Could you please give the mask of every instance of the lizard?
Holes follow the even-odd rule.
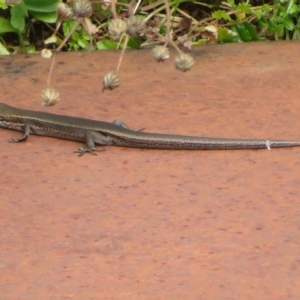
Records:
[[[104,146],[109,145],[130,147],[137,148],[184,150],[200,150],[245,149],[265,149],[300,146],[300,141],[292,140],[243,139],[227,138],[204,137],[170,134],[155,133],[145,132],[141,130],[132,130],[122,121],[116,120],[112,123],[70,116],[56,114],[45,112],[21,109],[2,103],[0,103],[0,127],[19,131],[23,132],[23,136],[16,138],[12,138],[9,142],[19,142],[26,141],[30,134],[40,135],[81,142],[85,142],[86,147],[82,147],[74,151],[80,156],[87,152],[95,154],[95,151],[101,151],[105,149],[97,149],[96,145]]]

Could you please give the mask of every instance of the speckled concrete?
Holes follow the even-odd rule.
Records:
[[[25,143],[13,144],[6,142],[13,136],[20,136],[18,132],[0,129],[0,159],[1,163],[0,190],[0,300],[49,299],[115,299],[146,300],[218,299],[275,300],[300,299],[300,148],[264,150],[186,151],[146,150],[110,147],[96,156],[86,154],[80,158],[71,152],[82,145],[76,142],[33,136]],[[39,95],[46,85],[50,61],[41,59],[39,55],[0,57],[0,71],[1,101],[18,107],[109,121],[119,117],[132,128],[146,127],[146,131],[222,137],[300,139],[300,95],[299,42],[267,42],[243,44],[209,45],[192,50],[197,64],[187,73],[175,71],[172,61],[157,63],[151,59],[149,50],[128,51],[121,67],[122,86],[113,92],[102,92],[102,76],[117,65],[119,52],[68,53],[58,55],[51,85],[61,93],[61,100],[54,108],[41,107]]]

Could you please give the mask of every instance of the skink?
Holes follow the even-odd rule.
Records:
[[[152,133],[132,130],[127,127],[122,121],[116,120],[112,123],[49,113],[15,108],[0,102],[0,127],[21,131],[25,134],[21,137],[17,138],[12,138],[9,142],[19,142],[27,140],[30,134],[52,137],[82,142],[86,142],[86,147],[73,151],[83,155],[86,151],[94,154],[94,151],[98,151],[95,146],[97,144],[102,146],[106,145],[110,145],[141,148],[164,149],[199,150],[228,149],[254,149],[288,147],[300,146],[300,141],[290,140],[239,139],[203,137],[179,135]]]

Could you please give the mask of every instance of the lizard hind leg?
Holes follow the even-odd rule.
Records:
[[[81,156],[85,153],[88,152],[94,155],[98,155],[94,152],[97,151],[105,151],[105,149],[97,149],[95,146],[95,144],[104,145],[108,145],[112,144],[112,143],[109,137],[106,136],[99,132],[95,131],[88,131],[85,133],[85,137],[86,147],[83,147],[78,149],[73,152],[75,153],[79,153],[79,156]]]
[[[130,129],[127,124],[122,121],[122,120],[117,119],[113,121],[113,124],[119,126],[124,127],[122,128]],[[141,128],[137,130],[133,130],[136,131],[140,132],[138,131],[142,131],[146,128]]]
[[[75,153],[79,153],[78,157],[79,155],[79,157],[88,152],[89,153],[94,154],[92,155],[96,155],[98,154],[94,152],[97,151],[104,151],[107,149],[99,149],[95,148],[95,147],[91,149],[82,147],[81,148],[77,148],[79,149],[72,151]]]
[[[27,140],[31,132],[31,126],[29,124],[25,124],[24,129],[24,135],[21,137],[15,138],[11,138],[9,141],[9,142],[14,143],[25,141]]]

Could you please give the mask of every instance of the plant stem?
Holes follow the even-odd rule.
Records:
[[[72,28],[68,34],[64,39],[60,45],[56,50],[56,52],[59,52],[66,43],[77,28],[81,23],[82,22],[82,18],[78,18],[77,22],[76,23],[73,28]]]
[[[54,52],[53,55],[50,69],[47,81],[47,87],[49,87],[51,79],[52,72],[54,67],[55,60],[56,58],[57,52]]]
[[[127,34],[124,42],[120,58],[119,59],[116,71],[118,72],[120,68],[121,63],[124,55],[125,50],[126,50],[129,39],[129,35]]]
[[[19,40],[22,48],[25,54],[27,53],[27,52],[24,41],[22,34],[19,30],[18,32]]]

